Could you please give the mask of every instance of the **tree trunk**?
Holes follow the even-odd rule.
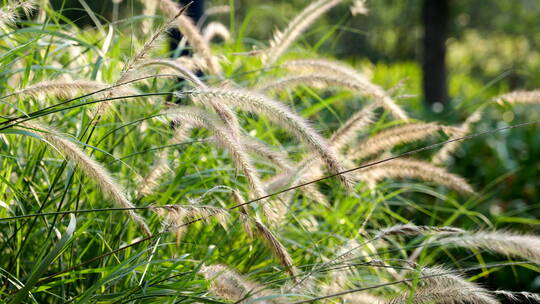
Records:
[[[432,105],[435,103],[447,104],[448,100],[446,68],[445,62],[446,52],[446,41],[448,33],[449,7],[449,0],[424,0],[422,15],[424,29],[423,46],[423,58],[422,62],[423,76],[423,85],[424,99],[427,105]]]

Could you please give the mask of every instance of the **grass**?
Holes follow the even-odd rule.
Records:
[[[289,73],[278,65],[267,66],[259,50],[250,53],[250,38],[243,35],[246,24],[230,24],[232,40],[211,43],[211,60],[218,60],[223,73],[204,72],[200,83],[178,82],[179,70],[138,66],[150,59],[168,59],[170,52],[163,41],[156,39],[159,26],[177,13],[157,11],[154,18],[137,15],[90,29],[81,29],[57,11],[47,9],[44,24],[20,17],[14,24],[3,24],[0,45],[1,80],[0,162],[0,300],[9,303],[218,303],[240,302],[303,303],[316,301],[362,303],[430,303],[435,296],[441,300],[458,291],[464,302],[495,303],[511,297],[534,300],[537,295],[514,292],[539,289],[531,282],[538,272],[538,237],[533,234],[537,217],[526,214],[538,208],[496,198],[498,193],[514,194],[524,189],[527,199],[535,198],[535,169],[523,168],[511,155],[521,147],[520,157],[532,160],[539,143],[535,124],[505,132],[496,132],[468,140],[436,170],[424,169],[420,178],[389,161],[367,169],[390,168],[374,177],[362,175],[362,170],[345,175],[353,184],[348,188],[335,177],[282,193],[275,192],[337,172],[312,155],[339,159],[348,170],[466,134],[446,134],[435,129],[431,135],[394,139],[371,156],[353,160],[354,149],[370,143],[369,139],[407,123],[433,122],[432,114],[424,114],[419,97],[408,100],[398,96],[419,93],[419,70],[411,63],[372,66],[374,84],[358,82],[352,91],[315,80],[264,97],[249,89],[269,81],[286,78]],[[535,104],[493,103],[500,88],[480,85],[464,74],[451,79],[451,91],[465,94],[456,109],[442,118],[458,127],[481,104],[486,107],[482,121],[472,126],[471,133],[534,119]],[[343,150],[333,151],[331,137],[355,113],[385,96],[395,99],[412,118],[398,119],[383,106],[373,110],[373,123],[352,128]],[[71,83],[75,78],[113,86],[111,90],[60,87],[38,94],[20,93],[22,89],[55,80]],[[476,192],[458,193],[429,175],[431,171],[450,181],[458,172]],[[160,158],[165,166],[154,191],[144,195],[137,192]],[[304,57],[317,58],[315,49],[293,45],[283,58],[271,57],[279,63]],[[407,155],[428,164],[437,151],[430,148]],[[257,142],[254,153],[235,140],[241,136]],[[129,216],[132,211],[149,226],[149,236]],[[139,24],[148,19],[155,21],[153,29],[143,33]],[[280,167],[270,155],[283,157],[288,161]],[[97,108],[110,103],[108,111],[96,117]],[[505,228],[528,231],[529,235],[501,231]],[[177,64],[199,66],[190,57]],[[351,73],[366,69],[367,63],[360,63]],[[502,188],[513,178],[513,192]],[[510,276],[517,286],[499,280]],[[194,56],[208,56],[208,51],[196,51]],[[129,91],[113,87],[125,83]],[[495,293],[496,289],[510,289],[509,293]],[[411,78],[393,90],[404,77]],[[240,110],[223,105],[239,105]],[[266,193],[273,196],[259,200]]]

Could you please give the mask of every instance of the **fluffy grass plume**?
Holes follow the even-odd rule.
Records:
[[[472,125],[481,120],[483,111],[483,108],[480,108],[467,117],[460,127],[452,129],[455,131],[453,135],[452,133],[451,139],[456,139],[460,137],[464,136],[471,132]],[[453,153],[459,148],[460,141],[454,141],[446,144],[434,155],[431,162],[437,165],[441,165],[448,160]]]
[[[464,233],[465,231],[459,228],[455,227],[442,227],[419,225],[421,226],[416,225],[412,223],[402,224],[396,225],[383,229],[377,234],[377,238],[389,235],[402,235],[413,236],[429,234],[434,234],[432,233],[441,234],[447,234]]]
[[[275,63],[285,52],[289,47],[312,23],[329,10],[342,2],[342,0],[319,0],[314,2],[313,2],[294,18],[283,31],[276,30],[273,37],[270,42],[270,48],[265,52],[264,60],[267,67]]]
[[[218,118],[199,108],[186,106],[178,106],[164,113],[172,116],[174,121],[179,124],[187,123],[191,127],[205,128],[211,131],[224,147],[228,149],[232,155],[235,165],[242,170],[249,184],[252,191],[252,197],[256,198],[266,196],[266,193],[258,176],[256,170],[253,166],[246,152],[240,143],[234,137],[226,126]],[[262,201],[262,209],[267,217],[272,222],[276,222],[276,211]]]
[[[215,219],[224,229],[227,229],[227,223],[229,219],[229,214],[227,209],[211,206],[198,205],[195,200],[192,204],[186,205],[177,205],[153,206],[151,209],[165,219],[165,230],[175,231],[177,245],[179,245],[181,237],[187,228],[185,225],[187,221],[202,219],[207,224],[209,224],[211,219]]]
[[[409,300],[412,299],[412,303],[425,303],[458,304],[498,304],[500,303],[493,295],[490,291],[478,285],[468,281],[461,276],[453,274],[450,270],[439,267],[425,268],[421,270],[421,274],[419,288],[411,295],[407,293],[391,300],[389,304],[411,303]]]
[[[315,73],[319,75],[332,75],[333,81],[338,81],[342,83],[341,85],[347,84],[347,86],[351,86],[351,88],[372,96],[388,111],[396,118],[402,120],[408,120],[408,116],[404,110],[400,108],[392,98],[380,87],[374,84],[362,74],[350,67],[338,62],[321,59],[307,59],[303,60],[294,60],[286,62],[281,66],[293,71],[303,73]]]
[[[227,106],[234,106],[246,111],[251,112],[268,117],[277,124],[285,128],[299,139],[307,144],[327,165],[330,169],[332,173],[338,173],[342,168],[335,153],[325,139],[321,136],[310,126],[308,122],[284,104],[260,94],[242,89],[212,89],[198,90],[179,94],[192,94],[202,100],[210,101],[213,99],[217,99]],[[346,184],[348,184],[348,180],[344,175],[340,175],[339,179]]]
[[[177,60],[165,59],[149,59],[140,64],[141,68],[145,67],[154,66],[164,66],[170,68],[176,72],[182,77],[191,81],[194,85],[204,87],[205,85],[192,71],[194,67],[185,66]]]
[[[377,103],[373,103],[366,106],[362,109],[356,112],[337,130],[331,135],[330,141],[336,151],[340,151],[348,144],[355,141],[358,132],[362,130],[368,126],[374,121],[375,113],[374,111],[377,106]]]
[[[219,297],[226,300],[233,301],[236,303],[250,303],[253,301],[263,297],[269,296],[277,293],[258,283],[252,281],[239,274],[235,271],[224,265],[208,265],[202,267],[200,271],[208,282],[210,280],[210,292]],[[265,303],[281,304],[286,302],[284,302],[278,298],[271,298],[263,302]]]
[[[512,104],[521,103],[525,104],[536,103],[536,104],[540,103],[540,90],[524,91],[526,90],[518,90],[520,91],[515,91],[498,96],[495,101],[500,103],[507,102]]]
[[[114,180],[110,174],[102,165],[86,154],[76,145],[70,140],[65,137],[58,131],[49,126],[39,123],[31,121],[26,121],[21,123],[21,125],[33,131],[37,131],[41,137],[63,154],[66,158],[74,162],[89,179],[98,185],[102,191],[120,207],[125,208],[135,208],[125,194],[125,190]],[[146,235],[152,235],[144,219],[132,210],[127,210],[128,213]]]
[[[92,80],[78,80],[66,81],[58,80],[56,81],[43,81],[29,86],[12,94],[15,95],[30,95],[35,97],[42,98],[47,96],[61,98],[71,98],[76,97],[79,93],[87,94],[109,88],[110,84]],[[118,96],[127,96],[140,94],[137,90],[126,84],[127,85],[121,85],[115,88],[114,89]]]
[[[390,178],[394,179],[411,178],[422,180],[445,186],[456,191],[466,195],[474,195],[475,192],[470,184],[463,178],[447,171],[428,162],[410,159],[394,159],[391,161],[382,163],[360,170],[355,176],[360,180],[366,182],[372,186],[383,179]]]
[[[446,126],[442,126],[435,123],[411,123],[387,129],[382,131],[376,135],[365,140],[359,143],[347,157],[350,159],[363,159],[381,152],[387,151],[400,144],[421,140],[434,135],[439,131],[443,131],[448,134],[453,134],[460,133],[458,128]]]
[[[457,236],[452,236],[438,239],[436,242],[441,245],[453,245],[473,249],[481,249],[504,255],[521,258],[536,262],[540,262],[540,237],[533,235],[522,235],[509,232],[496,231],[494,232],[487,232],[483,231],[474,233]]]
[[[137,73],[137,70],[140,64],[146,60],[150,52],[156,45],[162,36],[164,34],[171,28],[176,21],[184,12],[185,8],[177,10],[176,14],[172,15],[171,19],[166,22],[157,30],[154,33],[145,43],[139,51],[125,64],[119,78],[114,83],[115,87],[119,84],[126,82],[134,78]],[[95,119],[93,124],[97,124],[103,115],[107,113],[111,104],[110,101],[105,101],[100,103],[94,114]],[[113,89],[112,89],[107,96],[108,97],[118,96],[119,92]]]
[[[219,22],[211,22],[203,29],[203,33],[202,33],[204,41],[208,44],[216,37],[219,37],[225,41],[231,40],[230,39],[230,33],[226,26]]]
[[[291,279],[295,280],[298,272],[293,263],[291,256],[283,245],[274,235],[269,228],[268,228],[261,222],[256,219],[254,223],[255,227],[255,231],[258,236],[262,238],[266,243],[271,250],[274,256],[285,268],[291,277]]]
[[[175,19],[179,30],[186,39],[189,42],[195,53],[199,53],[206,63],[205,70],[206,71],[212,74],[221,74],[221,67],[216,58],[212,54],[210,47],[199,30],[194,23],[192,19],[183,15],[181,15]],[[160,8],[170,19],[179,14],[180,9],[177,3],[171,0],[160,0]]]
[[[15,0],[11,0],[6,2],[4,6],[0,7],[0,27],[10,26],[14,25],[16,21],[19,16],[19,12],[22,11],[27,15],[28,15],[34,10],[36,6],[35,1]]]

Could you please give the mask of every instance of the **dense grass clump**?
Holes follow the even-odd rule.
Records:
[[[1,106],[0,241],[0,300],[10,303],[301,303],[324,301],[332,303],[499,303],[506,301],[538,301],[540,297],[526,288],[517,292],[485,284],[487,276],[513,267],[516,278],[528,271],[538,272],[540,238],[533,233],[498,229],[491,218],[481,212],[491,200],[489,188],[456,173],[460,165],[455,159],[462,140],[476,140],[475,126],[501,103],[506,107],[534,107],[540,97],[537,91],[508,92],[478,105],[462,123],[454,125],[420,119],[408,111],[397,89],[387,89],[345,62],[313,56],[308,49],[298,49],[294,42],[322,15],[338,5],[350,6],[353,13],[367,14],[366,1],[319,0],[311,3],[281,31],[276,31],[264,49],[251,50],[241,33],[233,32],[234,26],[212,21],[196,25],[172,0],[142,1],[142,14],[105,24],[91,10],[86,11],[97,25],[83,30],[44,3],[38,8],[32,1],[10,0],[0,9]],[[173,59],[162,38],[172,26],[180,29],[192,54]],[[213,14],[233,13],[228,6],[207,9]]]

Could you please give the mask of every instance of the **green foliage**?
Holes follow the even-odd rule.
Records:
[[[124,65],[149,38],[139,29],[144,17],[129,15],[100,29],[78,27],[61,12],[48,10],[46,24],[22,20],[17,27],[3,27],[0,42],[1,119],[0,126],[0,299],[4,301],[35,303],[224,303],[202,271],[204,265],[224,264],[266,287],[297,301],[323,295],[318,290],[290,290],[291,278],[260,237],[249,237],[241,226],[246,220],[237,208],[230,210],[230,223],[224,228],[215,219],[190,223],[180,241],[166,229],[162,217],[153,212],[152,206],[197,204],[230,209],[236,205],[230,189],[238,189],[245,198],[252,197],[247,180],[231,159],[231,152],[208,143],[208,130],[194,130],[186,142],[169,144],[174,131],[163,114],[175,97],[170,92],[190,89],[188,84],[166,77],[151,78],[133,85],[142,93],[132,98],[114,100],[113,111],[93,128],[93,110],[105,101],[112,101],[111,96],[75,94],[75,99],[10,94],[33,84],[63,78],[97,80],[114,84]],[[406,261],[419,245],[430,240],[430,236],[398,236],[381,239],[373,238],[385,227],[413,222],[419,225],[460,227],[468,230],[509,228],[534,234],[539,223],[536,203],[540,197],[535,157],[540,151],[539,127],[535,125],[467,140],[452,159],[448,170],[466,177],[479,192],[478,196],[464,196],[436,184],[407,179],[388,179],[371,189],[362,182],[347,190],[334,179],[323,180],[317,186],[330,202],[326,206],[315,202],[303,193],[295,190],[282,225],[271,228],[291,255],[300,275],[310,274],[318,288],[336,281],[334,266],[346,268],[337,274],[349,278],[340,289],[368,288],[373,295],[390,298],[409,290],[406,284],[371,287],[401,280],[400,271],[412,271],[422,266],[443,264],[456,269],[468,269],[472,281],[486,282],[491,289],[504,288],[534,291],[540,289],[535,262],[503,267],[492,263],[508,264],[506,257],[476,249],[469,250],[434,245],[422,251],[413,268]],[[517,122],[540,119],[540,111],[536,105],[496,105],[491,98],[509,90],[498,71],[513,61],[509,53],[502,57],[497,67],[480,77],[474,69],[478,60],[493,60],[494,56],[468,52],[477,42],[498,44],[499,38],[511,48],[523,38],[505,36],[481,39],[475,35],[455,43],[456,49],[449,61],[470,63],[455,67],[449,82],[453,105],[435,118],[444,124],[459,124],[479,106],[488,104],[484,119],[473,128],[478,132]],[[253,45],[264,47],[260,37],[268,38],[277,21],[281,27],[306,3],[295,1],[250,8],[231,13],[233,41],[212,45],[214,53],[222,56],[223,78],[246,88],[282,75],[280,69],[263,69],[260,57],[246,55]],[[149,208],[136,211],[147,220],[154,235],[146,238],[123,210],[110,209],[115,205],[94,180],[32,130],[25,129],[20,123],[24,118],[45,122],[69,135],[69,139],[113,173],[137,206]],[[343,90],[321,90],[305,85],[277,95],[298,113],[312,121],[316,129],[327,138],[355,112],[371,102],[371,98]],[[370,63],[360,59],[352,65],[394,96],[415,120],[434,121],[421,104],[420,93],[420,70],[408,55],[393,62]],[[373,2],[372,14],[360,22],[378,21],[376,30],[366,30],[370,52],[392,57],[392,50],[411,29],[393,30],[387,24],[417,13],[416,3],[391,6],[389,1]],[[262,116],[240,112],[238,116],[244,132],[288,154],[294,162],[310,154],[282,128]],[[286,57],[310,58],[336,45],[335,53],[343,52],[340,31],[348,29],[342,19],[333,17],[316,23]],[[167,160],[170,171],[153,194],[137,198],[142,177],[150,171],[160,151],[170,151]],[[381,110],[380,119],[358,136],[365,138],[399,123]],[[253,159],[259,175],[265,180],[279,173],[273,163],[256,155]],[[396,154],[440,141],[444,134],[416,143],[402,144],[391,150]],[[347,245],[365,243],[354,255],[331,264]],[[150,57],[168,58],[170,51],[158,46]],[[216,85],[222,80],[215,75],[202,75],[204,82]],[[413,155],[419,159],[430,159],[432,150]],[[538,85],[537,77],[525,78],[531,88]],[[421,277],[415,272],[411,286],[414,291]],[[346,5],[331,12],[345,17]],[[532,55],[522,64],[537,63]],[[287,15],[276,14],[275,8],[288,11]],[[529,44],[521,51],[534,54]],[[250,203],[258,212],[261,202]],[[164,18],[153,17],[157,24]],[[184,97],[179,103],[192,102]],[[67,216],[66,211],[79,211]]]

